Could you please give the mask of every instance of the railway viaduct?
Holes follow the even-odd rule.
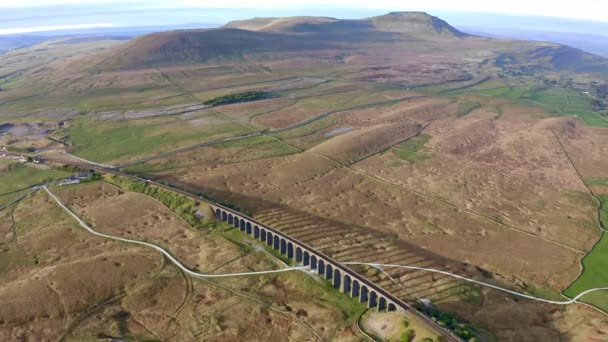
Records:
[[[306,244],[237,211],[182,190],[155,181],[99,166],[90,164],[51,158],[47,158],[47,160],[70,165],[87,168],[128,178],[138,181],[145,182],[208,204],[218,220],[231,224],[247,234],[269,245],[297,262],[301,262],[319,275],[332,282],[333,286],[364,303],[370,308],[376,308],[380,311],[406,310],[428,323],[430,328],[448,341],[455,342],[463,341],[450,331],[442,327],[425,315],[412,308],[406,303],[367,279]]]
[[[408,305],[362,276],[309,246],[271,227],[257,221],[241,213],[222,207],[211,204],[213,210],[217,219],[232,225],[248,235],[265,243],[286,256],[305,266],[309,266],[311,271],[331,282],[333,286],[348,294],[352,297],[356,297],[361,303],[367,303],[368,308],[376,308],[380,311],[408,310]]]

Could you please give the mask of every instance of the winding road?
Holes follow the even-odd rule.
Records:
[[[97,236],[128,243],[142,245],[156,250],[163,254],[169,260],[185,273],[197,278],[214,278],[259,275],[286,272],[307,270],[309,266],[288,267],[277,270],[260,271],[220,274],[206,274],[192,271],[185,266],[166,250],[159,246],[146,242],[114,236],[97,232],[89,226],[66,206],[57,196],[48,189],[46,185],[42,187],[56,202],[63,209],[71,216],[86,230],[90,233]],[[563,301],[557,301],[537,297],[511,290],[495,285],[464,277],[454,273],[431,268],[393,264],[387,264],[363,262],[343,262],[342,264],[346,266],[351,265],[365,265],[377,268],[380,267],[388,267],[410,269],[446,275],[461,280],[504,292],[515,296],[540,302],[558,305],[568,305],[578,303],[578,299],[590,293],[601,291],[608,291],[608,287],[595,288],[584,291],[569,300]]]
[[[130,239],[114,236],[98,232],[93,229],[89,226],[73,212],[53,193],[45,186],[41,187],[55,200],[57,204],[67,212],[71,216],[86,230],[93,235],[105,238],[128,243],[140,245],[154,249],[162,254],[183,272],[193,277],[200,278],[215,278],[241,276],[257,275],[287,272],[297,270],[304,270],[309,267],[304,266],[283,268],[285,269],[262,271],[248,272],[221,274],[206,274],[193,271],[185,266],[170,253],[162,247],[146,242]]]

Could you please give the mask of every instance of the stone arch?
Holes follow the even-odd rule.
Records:
[[[350,294],[351,292],[351,277],[347,274],[345,274],[343,280],[343,292],[346,293]]]
[[[310,269],[314,271],[315,270],[317,269],[318,265],[318,260],[316,256],[316,255],[312,254],[310,260]]]
[[[339,269],[335,269],[334,271],[333,280],[333,286],[339,289],[342,281],[341,273]]]
[[[308,266],[310,263],[310,253],[308,251],[304,251],[303,258],[303,264],[304,266]]]
[[[294,251],[293,244],[290,242],[288,242],[287,247],[287,257],[291,259],[293,259],[294,255]]]
[[[221,221],[222,219],[222,215],[221,215],[222,213],[220,209],[219,208],[215,210],[215,214],[217,219]]]
[[[228,217],[226,212],[224,211],[222,211],[222,216],[221,221],[227,221]]]
[[[238,227],[237,228],[240,226],[240,222],[243,220],[241,220],[236,216],[234,216],[234,227]]]
[[[352,281],[352,285],[351,296],[354,297],[359,297],[360,291],[360,286],[359,281],[355,279],[355,280]]]
[[[273,236],[272,232],[268,232],[267,235],[267,241],[266,239],[267,245],[271,246],[273,243]]]
[[[396,305],[394,303],[390,303],[389,302],[387,311],[391,312],[392,311],[396,311],[397,309]]]
[[[273,249],[278,250],[279,250],[280,246],[280,240],[279,236],[275,235],[274,238],[274,240]]]
[[[260,240],[262,241],[266,241],[266,231],[263,227],[260,231]]]
[[[368,307],[371,308],[376,307],[378,303],[377,302],[377,297],[378,297],[376,292],[372,290],[372,291],[369,292],[369,298]]]
[[[387,301],[385,297],[381,296],[378,301],[378,311],[382,311],[386,309],[387,303]]]
[[[233,224],[234,220],[233,216],[232,214],[228,214],[228,222],[229,224]]]
[[[360,291],[360,301],[361,303],[369,301],[368,300],[369,292],[367,287],[366,285],[362,285]]]
[[[241,231],[250,231],[251,229],[251,224],[250,222],[246,222],[246,224],[243,228],[243,226],[241,227]]]
[[[254,238],[258,239],[260,236],[260,230],[258,226],[256,226],[258,225],[254,226],[253,235]]]
[[[326,268],[325,265],[325,261],[323,259],[319,259],[318,264],[318,268],[317,268],[319,276],[320,275],[325,275]]]
[[[251,224],[248,223],[247,221],[247,223],[243,220],[241,220],[240,229],[240,231],[244,231],[246,230],[246,226]]]
[[[302,254],[303,256],[302,249],[300,247],[296,247],[295,260],[297,262],[301,262],[302,260]]]
[[[328,280],[332,279],[333,275],[333,268],[331,264],[327,264],[326,267],[325,278]]]
[[[287,250],[287,244],[286,240],[282,238],[280,242],[280,253],[282,254],[286,254]]]
[[[246,227],[246,234],[251,235],[252,233],[252,227],[251,223],[248,222],[247,226]]]

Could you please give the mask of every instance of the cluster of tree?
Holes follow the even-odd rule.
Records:
[[[74,173],[79,172],[85,172],[86,170],[82,168],[75,166],[65,164],[60,166],[55,167],[56,170]]]
[[[91,171],[89,178],[83,181],[86,182],[91,182],[99,180],[103,177],[102,176],[99,172],[95,171],[93,171],[92,173]]]
[[[452,314],[443,312],[436,309],[424,306],[420,303],[416,305],[417,309],[423,312],[439,325],[448,329],[456,335],[466,341],[473,342],[480,342],[476,335],[471,328],[469,324],[459,321],[456,316]]]
[[[595,83],[597,84],[593,84],[594,89],[596,93],[599,98],[608,98],[608,83],[599,84]]]
[[[264,99],[270,97],[269,93],[262,91],[250,91],[248,92],[240,93],[221,96],[210,99],[203,102],[206,105],[219,105],[235,103],[246,102]]]
[[[409,342],[413,341],[416,335],[414,330],[410,329],[407,329],[400,337],[400,342]]]
[[[153,186],[147,183],[124,178],[114,175],[112,177],[112,182],[128,190],[143,193],[160,201],[164,205],[176,213],[192,226],[197,227],[201,226],[201,221],[196,216],[196,214],[198,203],[191,199],[185,196]]]

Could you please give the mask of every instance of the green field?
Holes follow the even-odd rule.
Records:
[[[402,149],[411,151],[416,152],[420,151],[424,146],[432,137],[431,135],[423,133],[414,138],[410,139],[399,144],[398,147]]]
[[[487,88],[490,86],[489,81],[472,88],[472,93],[483,96],[488,96],[506,99],[525,105],[536,105],[551,110],[556,113],[574,115],[580,118],[589,126],[602,127],[608,127],[608,118],[602,116],[595,111],[591,98],[575,90],[564,88],[551,88],[547,89],[530,86],[507,86],[495,88]],[[462,115],[466,114],[467,105],[461,105],[457,114]]]
[[[127,157],[132,157],[152,154],[169,150],[186,145],[220,138],[250,133],[251,130],[241,125],[215,117],[208,123],[198,126],[192,125],[187,122],[177,122],[162,124],[119,122],[93,122],[85,118],[78,118],[66,132],[68,139],[72,146],[70,151],[75,155],[87,159],[100,162],[105,162]]]
[[[277,157],[301,152],[300,151],[274,138],[267,136],[257,136],[253,137],[229,141],[204,148],[211,149],[222,149],[227,151],[221,153],[219,158],[215,155],[207,156],[199,150],[189,151],[164,158],[162,162],[148,162],[129,166],[123,169],[127,172],[137,174],[144,174],[201,164],[217,164],[249,161],[259,159]],[[188,155],[192,153],[196,156]]]
[[[600,223],[604,229],[608,229],[608,196],[607,194],[603,194],[597,196],[600,201],[599,214],[599,219]]]
[[[456,116],[460,117],[464,116],[481,107],[481,103],[476,101],[466,101],[461,103],[460,102],[456,112]]]
[[[44,169],[26,165],[26,164],[17,163],[0,160],[0,164],[4,165],[8,165],[8,170],[0,171],[0,194],[4,194],[31,186],[45,181],[62,178],[68,176],[68,172],[50,169]]]
[[[498,97],[510,100],[515,100],[520,98],[526,94],[532,87],[530,86],[508,86],[506,87],[497,88],[491,89],[486,89],[475,91],[474,93],[479,95],[486,96]]]
[[[424,155],[418,153],[405,150],[397,149],[399,148],[394,148],[393,151],[401,160],[405,160],[413,163],[421,161],[429,158],[428,156]]]
[[[582,261],[584,269],[580,277],[567,289],[564,292],[567,296],[572,297],[585,290],[600,287],[608,287],[608,256],[608,233],[603,233],[601,239],[585,257]],[[607,312],[608,312],[608,291],[599,291],[584,296],[581,301],[591,304]],[[605,230],[608,226],[608,194],[600,194],[596,196],[599,201],[599,220],[601,225]],[[599,185],[600,186],[608,186],[608,179],[604,178],[592,178],[590,179],[585,179],[585,183],[589,186]]]
[[[585,179],[585,184],[590,185],[588,186],[597,185],[603,185],[608,186],[608,178],[591,178],[589,179]]]
[[[608,261],[608,234],[604,233],[600,240],[583,260],[582,262],[584,270],[580,277],[568,288],[564,292],[565,295],[571,298],[584,291],[593,288],[604,287],[608,287]],[[593,305],[608,313],[608,291],[597,291],[584,296],[580,301]]]
[[[597,113],[593,112],[577,110],[572,110],[566,109],[567,112],[572,113],[583,120],[586,124],[590,126],[601,127],[608,127],[608,118],[602,116]]]
[[[421,161],[430,158],[430,156],[424,154],[418,153],[431,138],[431,135],[425,134],[421,134],[416,137],[403,142],[398,145],[392,149],[393,153],[401,160],[405,160],[413,163]],[[402,164],[398,161],[392,161],[389,166],[396,167]]]

